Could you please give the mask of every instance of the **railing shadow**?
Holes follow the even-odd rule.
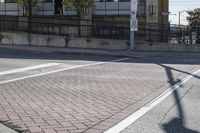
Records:
[[[173,96],[175,101],[178,115],[178,117],[176,117],[172,118],[169,122],[165,123],[162,124],[161,127],[166,133],[199,133],[199,132],[188,128],[185,126],[186,118],[185,120],[184,108],[182,104],[181,99],[179,93],[179,92],[176,88],[173,92]],[[180,72],[181,71],[176,69],[160,64],[159,65],[163,67],[164,67],[169,81],[168,81],[170,85],[171,86],[176,85],[174,84],[178,83],[182,81],[180,79],[176,80],[174,79],[173,75],[172,70]],[[195,77],[200,79],[200,77],[199,77],[195,75],[192,75]],[[190,73],[185,73],[188,74]]]

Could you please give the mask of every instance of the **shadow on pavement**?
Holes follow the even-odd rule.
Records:
[[[115,59],[124,58],[126,57],[122,56],[120,57],[112,56],[107,56],[103,54],[101,55],[80,54],[75,54],[57,53],[43,53],[37,52],[39,53],[27,51],[14,50],[8,49],[0,49],[0,60],[1,58],[16,59],[26,59],[45,60],[73,60],[92,61],[110,61]],[[200,63],[200,58],[199,56],[199,60],[193,60],[175,59],[166,59],[168,58],[162,59],[151,58],[145,57],[147,58],[133,58],[130,60],[125,60],[121,62],[124,63],[135,63],[158,64],[188,64],[199,65]],[[118,64],[120,62],[119,60]]]
[[[0,50],[0,58],[5,58],[24,59],[30,59],[47,60],[45,59],[52,60],[77,60],[96,61],[109,61],[114,58],[114,59],[117,57],[104,57],[96,56],[80,55],[68,54],[70,55],[64,54],[37,54],[26,52],[15,51],[7,50]],[[166,72],[170,86],[172,86],[177,83],[181,82],[181,80],[177,79],[174,78],[172,71],[176,71],[182,73],[189,74],[187,75],[192,75],[196,78],[200,79],[200,77],[191,73],[190,73],[180,70],[164,65],[162,64],[192,64],[199,65],[200,63],[199,61],[180,61],[169,59],[163,59],[165,60],[157,59],[158,60],[152,59],[132,59],[130,60],[122,61],[122,63],[133,63],[131,64],[138,63],[147,63],[156,64],[164,68]],[[162,129],[167,133],[199,133],[196,131],[186,128],[185,123],[185,121],[184,108],[181,102],[181,98],[180,98],[178,90],[175,90],[173,93],[174,100],[176,104],[177,110],[179,116],[174,118],[170,121],[161,125]]]
[[[186,128],[183,123],[184,123],[182,119],[180,118],[173,118],[171,121],[162,125],[163,128],[166,133],[200,133],[196,131],[195,131],[191,129]]]
[[[178,115],[178,117],[176,117],[171,120],[167,123],[162,124],[161,127],[166,133],[200,133],[194,130],[190,129],[188,129],[185,125],[185,121],[184,108],[182,104],[181,97],[180,99],[179,93],[177,89],[176,88],[173,92],[173,96],[175,101],[175,105],[177,109]],[[176,83],[180,83],[181,81],[180,79],[176,80],[174,79],[173,75],[172,70],[179,71],[181,70],[179,70],[160,64],[159,65],[165,68],[166,74],[167,74],[170,86],[172,86],[176,84]],[[195,75],[192,75],[196,78],[200,79],[200,77],[199,77]],[[192,74],[188,73],[182,71],[181,72],[191,75]],[[162,122],[164,120],[163,118]]]

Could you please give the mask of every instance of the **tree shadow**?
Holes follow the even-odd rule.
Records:
[[[198,133],[200,132],[190,129],[188,129],[185,125],[185,119],[184,110],[180,96],[178,90],[172,87],[173,91],[173,96],[175,101],[178,114],[178,117],[176,117],[172,119],[168,122],[167,123],[163,123],[161,126],[163,130],[167,133]],[[170,86],[174,86],[177,83],[181,83],[181,80],[179,79],[175,80],[173,76],[172,70],[180,72],[181,71],[164,65],[162,64],[157,64],[165,68],[166,73],[169,81],[168,81],[170,85]],[[196,78],[200,78],[198,76],[194,75],[192,75]],[[185,73],[191,75],[190,73],[184,72]],[[183,72],[182,70],[181,72]]]

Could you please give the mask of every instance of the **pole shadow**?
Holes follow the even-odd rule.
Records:
[[[174,90],[173,95],[175,101],[178,114],[178,117],[176,117],[172,118],[169,122],[165,123],[162,124],[161,127],[165,133],[198,133],[200,132],[190,129],[188,129],[185,125],[185,117],[183,105],[182,105],[180,96],[178,90]],[[166,73],[169,81],[168,81],[170,85],[171,86],[176,85],[174,84],[178,83],[182,81],[180,79],[176,80],[174,79],[173,75],[172,70],[177,71],[179,70],[177,70],[172,68],[164,65],[162,64],[157,64],[165,68]],[[194,75],[192,75],[196,78],[200,78],[198,76]]]
[[[184,120],[182,118],[176,117],[174,118],[167,123],[162,124],[162,126],[163,130],[167,133],[198,133],[200,132],[190,129],[188,129],[184,124]]]

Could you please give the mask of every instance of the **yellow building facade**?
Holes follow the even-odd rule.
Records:
[[[169,19],[169,0],[147,0],[145,1],[146,5],[146,16],[145,18],[147,23],[151,23],[164,24],[168,24],[169,22],[168,17]],[[140,0],[142,1],[144,0]]]

